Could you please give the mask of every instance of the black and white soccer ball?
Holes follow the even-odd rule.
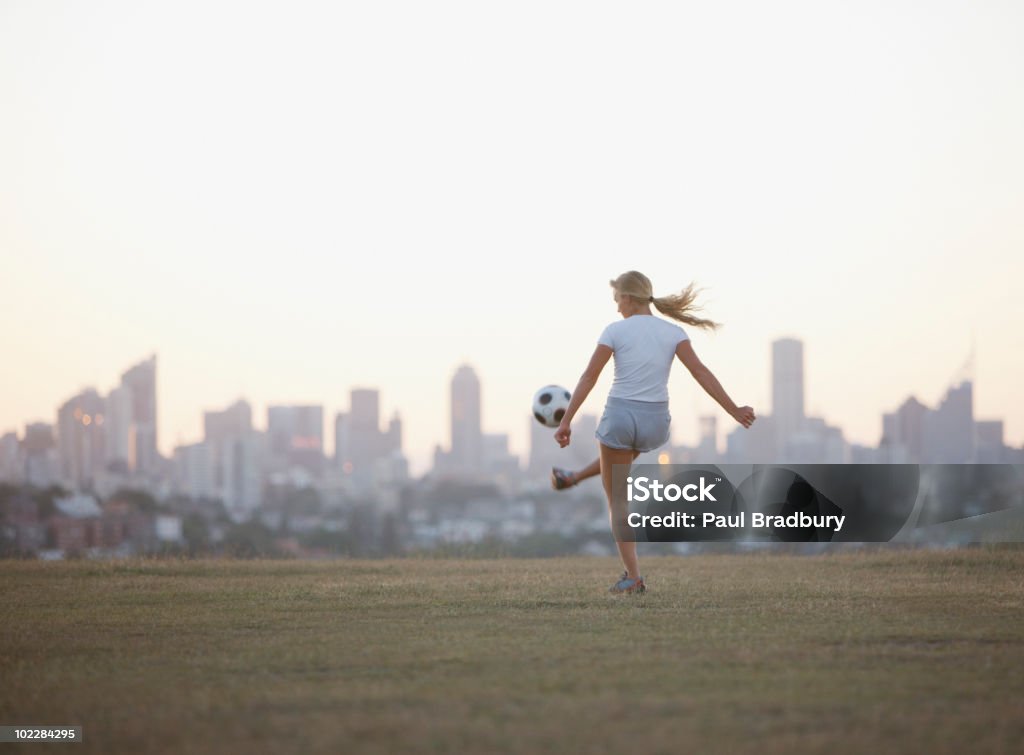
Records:
[[[547,427],[558,427],[569,405],[571,394],[566,388],[556,385],[547,385],[538,390],[533,397],[533,414],[537,421]]]

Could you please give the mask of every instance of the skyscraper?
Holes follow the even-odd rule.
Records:
[[[783,448],[788,440],[801,429],[804,419],[804,362],[802,341],[790,338],[783,338],[772,342],[772,415],[778,435],[778,447]]]
[[[386,432],[380,430],[380,397],[378,389],[358,388],[352,390],[350,396],[350,412],[337,414],[335,425],[335,451],[337,467],[355,490],[366,491],[389,480],[393,481],[405,476],[395,471],[405,468],[406,463],[402,454],[402,423],[397,413],[392,416]]]
[[[228,445],[232,444],[239,439],[247,436],[252,430],[252,412],[250,404],[245,399],[240,399],[222,411],[204,411],[204,441],[208,448],[213,476],[213,483],[216,489],[223,491],[228,484],[227,477],[230,471],[226,462]]]
[[[396,411],[389,422],[388,429],[384,438],[384,452],[390,454],[397,452],[401,453],[402,449],[402,420]]]
[[[288,471],[293,468],[299,468],[309,473],[313,479],[320,479],[323,469],[323,406],[268,406],[267,440],[271,466],[276,471]]]
[[[224,480],[223,489],[223,501],[231,516],[237,521],[246,517],[261,504],[264,477],[263,473],[267,442],[267,434],[254,430],[250,431],[227,442],[223,449]]]
[[[106,460],[104,423],[106,407],[104,399],[95,390],[90,388],[66,401],[58,410],[57,439],[62,480],[77,491],[91,489],[98,474],[102,470]]]
[[[107,461],[108,467],[123,473],[135,467],[136,452],[133,425],[133,400],[131,390],[123,385],[110,391],[107,398],[107,414],[103,425],[106,433]]]
[[[462,365],[456,372],[451,382],[451,447],[449,463],[454,472],[478,473],[482,459],[481,387],[475,371],[468,365]]]
[[[700,462],[712,462],[717,461],[718,455],[717,416],[713,415],[709,415],[699,417],[699,433],[700,439],[697,446],[694,451],[695,458]]]
[[[973,386],[971,381],[965,380],[958,385],[950,388],[936,409],[926,414],[924,418],[922,451],[924,463],[970,463],[974,457],[975,427],[973,412]]]
[[[220,442],[233,437],[244,434],[252,429],[252,413],[251,406],[245,399],[240,399],[223,411],[204,411],[204,437],[207,442]]]
[[[157,442],[156,357],[155,353],[148,359],[130,368],[122,375],[121,384],[131,392],[132,424],[134,439],[134,470],[146,474],[157,473],[159,466]]]
[[[173,453],[175,472],[174,486],[176,491],[195,499],[212,499],[218,495],[217,470],[214,459],[213,444],[206,442],[178,446]]]
[[[335,468],[344,475],[352,473],[353,469],[352,454],[353,450],[352,443],[351,414],[339,412],[336,415],[334,428],[335,438]]]
[[[359,486],[366,486],[371,482],[375,460],[383,454],[379,414],[379,391],[375,389],[358,388],[351,390],[350,397],[349,429],[351,434],[349,458],[352,465],[351,474]]]
[[[883,457],[889,463],[920,463],[923,457],[923,439],[925,418],[930,410],[911,395],[895,412],[883,414],[883,435],[879,447],[885,452]]]
[[[383,452],[381,433],[380,402],[380,391],[370,388],[353,388],[349,400],[349,415],[351,419],[352,445],[351,455],[353,473],[362,480],[369,481],[373,473],[374,464]]]
[[[26,426],[22,447],[24,454],[24,479],[27,484],[45,488],[58,480],[58,461],[54,436],[54,427],[46,423],[31,423]]]
[[[21,482],[23,475],[23,471],[20,467],[21,452],[19,439],[15,432],[9,432],[0,437],[0,481]]]

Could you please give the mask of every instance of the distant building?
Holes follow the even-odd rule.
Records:
[[[222,462],[224,469],[222,491],[223,502],[231,515],[237,520],[245,519],[262,503],[264,479],[264,467],[268,443],[266,434],[252,430],[244,434],[233,438],[224,444]]]
[[[923,463],[970,463],[974,457],[974,442],[975,426],[973,414],[973,387],[970,381],[965,380],[958,385],[950,388],[936,409],[927,413],[924,418],[922,451]]]
[[[269,471],[277,473],[283,472],[295,478],[295,470],[302,470],[312,482],[322,478],[324,458],[323,451],[323,408],[319,405],[302,406],[268,406],[267,438]]]
[[[25,466],[24,473],[24,480],[27,484],[39,487],[48,487],[58,481],[59,475],[59,463],[53,426],[46,423],[30,423],[26,428],[22,449]]]
[[[358,488],[366,488],[372,485],[375,462],[384,455],[383,441],[380,427],[379,390],[364,388],[350,390],[350,413],[348,459],[351,463],[351,478]]]
[[[351,419],[351,415],[343,412],[337,412],[335,419],[334,431],[335,435],[335,468],[342,475],[351,475],[354,469],[354,465],[352,457],[353,451],[353,437]]]
[[[484,434],[482,441],[482,466],[485,473],[497,481],[500,488],[506,491],[516,491],[520,476],[519,457],[509,452],[509,439],[507,434]]]
[[[712,462],[717,461],[718,457],[717,440],[717,417],[712,415],[707,416],[703,416],[699,418],[699,429],[700,439],[697,446],[694,451],[697,458],[705,461]]]
[[[1008,449],[1005,445],[1003,422],[999,420],[975,421],[975,432],[974,463],[1009,463]]]
[[[473,474],[479,474],[482,461],[482,449],[481,388],[479,379],[471,366],[463,364],[452,377],[450,392],[450,411],[451,444],[448,463],[452,471]]]
[[[749,428],[737,427],[727,435],[726,458],[727,463],[779,463],[781,452],[778,442],[779,434],[775,426],[775,416],[759,416]]]
[[[66,486],[75,490],[91,490],[96,478],[106,464],[106,432],[104,426],[106,403],[96,390],[90,388],[66,401],[58,410],[57,433],[61,478]]]
[[[160,465],[157,444],[158,431],[157,416],[156,381],[157,360],[155,354],[148,359],[130,368],[122,374],[121,385],[129,390],[131,395],[133,444],[134,460],[133,470],[145,475],[159,474]]]
[[[15,482],[21,482],[24,472],[22,463],[20,443],[16,432],[9,432],[0,437],[0,480]]]
[[[408,462],[402,452],[402,421],[396,412],[390,420],[386,431],[382,431],[380,425],[380,397],[378,389],[356,388],[350,392],[350,409],[348,413],[339,412],[335,419],[335,467],[347,488],[352,491],[364,493],[374,490],[379,493],[381,489],[404,482],[408,476]]]
[[[214,447],[210,441],[177,447],[174,451],[174,491],[194,499],[213,499],[218,497],[221,485],[218,481],[218,470],[223,480],[223,471],[218,469],[217,461],[223,460],[223,441],[215,460]]]
[[[889,463],[920,463],[923,456],[923,442],[925,417],[930,410],[911,395],[894,413],[883,414],[883,432],[879,447]]]
[[[246,434],[253,429],[251,405],[242,398],[222,411],[204,411],[204,440],[213,443],[217,443]]]
[[[136,469],[137,452],[133,414],[133,397],[131,389],[125,386],[119,386],[110,391],[106,400],[107,411],[103,425],[106,435],[107,467],[122,472]]]
[[[792,338],[783,338],[772,342],[772,415],[775,419],[775,426],[780,447],[785,445],[789,438],[802,428],[804,417],[804,359],[802,342]]]
[[[204,443],[207,448],[207,452],[213,477],[213,483],[218,495],[221,495],[227,482],[228,470],[225,459],[227,446],[245,437],[253,431],[251,406],[245,399],[240,399],[225,409],[204,412]],[[194,462],[202,464],[201,460],[193,458]]]

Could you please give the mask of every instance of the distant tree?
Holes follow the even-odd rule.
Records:
[[[121,488],[116,491],[108,500],[116,500],[128,502],[139,511],[145,513],[157,513],[164,508],[158,503],[154,497],[147,492],[135,489]]]
[[[337,554],[347,555],[352,553],[352,540],[349,532],[341,531],[331,531],[321,528],[298,536],[298,542],[305,547],[312,548],[324,549]]]
[[[182,534],[188,554],[194,556],[207,553],[210,549],[210,534],[205,520],[200,514],[190,513],[183,518],[182,525]]]
[[[34,489],[31,494],[38,506],[38,514],[40,519],[45,520],[55,515],[57,511],[55,500],[69,495],[69,492],[56,484],[45,489]]]
[[[398,519],[395,513],[389,513],[384,516],[381,529],[380,544],[380,551],[382,555],[391,556],[399,554],[402,550]]]
[[[226,532],[222,546],[224,554],[236,558],[255,558],[278,557],[282,555],[274,541],[274,533],[256,518],[235,525]]]

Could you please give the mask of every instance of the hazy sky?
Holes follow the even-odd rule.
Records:
[[[805,341],[807,409],[844,428],[849,441],[877,444],[881,417],[910,394],[934,406],[975,343],[975,406],[979,418],[1005,418],[1008,442],[1024,443],[1024,296],[1024,5],[1017,2],[538,3],[286,3],[0,2],[0,432],[55,419],[57,405],[85,386],[108,392],[125,368],[157,351],[160,451],[201,439],[201,412],[246,397],[263,427],[268,403],[323,403],[330,451],[334,412],[346,409],[351,387],[379,387],[384,414],[401,411],[414,473],[423,471],[435,442],[448,443],[448,380],[461,363],[470,361],[483,381],[484,430],[510,432],[514,452],[527,451],[529,398],[544,383],[574,386],[605,324],[618,317],[607,280],[630,268],[646,272],[660,296],[695,280],[704,285],[707,314],[727,324],[717,335],[690,330],[696,350],[738,402],[770,414],[770,340],[791,335]],[[697,416],[717,409],[679,364],[670,383],[676,443],[696,440]],[[611,365],[582,410],[598,414],[610,383]],[[718,409],[724,428],[739,427]]]

